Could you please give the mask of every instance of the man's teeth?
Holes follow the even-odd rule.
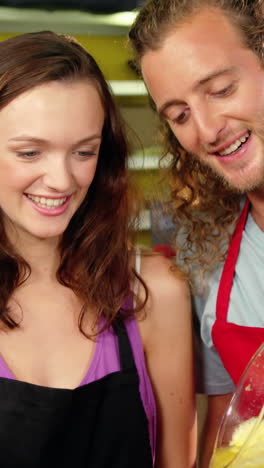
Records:
[[[236,151],[248,138],[250,134],[247,132],[246,134],[239,139],[238,139],[227,148],[223,151],[218,153],[222,156],[225,156],[230,154]]]
[[[67,197],[56,199],[41,197],[31,195],[27,194],[27,197],[30,199],[39,206],[41,207],[50,209],[55,208],[64,204],[67,198]]]

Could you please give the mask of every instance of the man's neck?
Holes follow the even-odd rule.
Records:
[[[256,190],[247,194],[249,199],[251,203],[251,213],[254,220],[261,230],[264,231],[264,188],[263,188]]]

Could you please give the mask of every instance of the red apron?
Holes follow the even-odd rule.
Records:
[[[264,341],[264,328],[260,327],[250,327],[233,324],[227,321],[229,303],[236,263],[239,253],[242,236],[246,222],[249,209],[249,202],[247,199],[237,224],[236,228],[231,240],[228,251],[219,285],[216,306],[216,320],[212,329],[212,340],[222,360],[225,367],[236,385],[243,371],[250,359],[259,347]],[[249,309],[248,314],[252,313]]]

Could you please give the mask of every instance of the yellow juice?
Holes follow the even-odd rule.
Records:
[[[228,447],[221,447],[216,449],[213,456],[210,464],[210,468],[264,468],[264,421],[261,421],[257,418],[252,418],[240,424],[235,431]]]
[[[259,453],[249,450],[243,455],[236,460],[234,460],[235,455],[237,455],[238,451],[231,447],[224,448],[220,448],[216,450],[210,464],[210,468],[223,468],[227,467],[234,468],[264,468],[264,449],[260,449]]]
[[[217,448],[212,459],[210,463],[210,468],[222,468],[228,466],[228,465],[238,452],[238,448],[236,451],[234,448],[228,447],[224,447],[226,448]]]

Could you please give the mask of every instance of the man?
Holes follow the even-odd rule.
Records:
[[[130,39],[137,56],[139,65],[153,103],[161,119],[167,150],[173,154],[173,203],[175,216],[185,221],[187,236],[185,261],[192,261],[210,275],[203,298],[196,298],[196,307],[201,323],[201,336],[207,347],[205,353],[205,375],[210,396],[206,430],[208,437],[203,453],[202,468],[207,467],[220,418],[230,398],[233,388],[251,357],[264,340],[263,284],[264,208],[264,0],[149,0],[142,8],[130,32]]]

